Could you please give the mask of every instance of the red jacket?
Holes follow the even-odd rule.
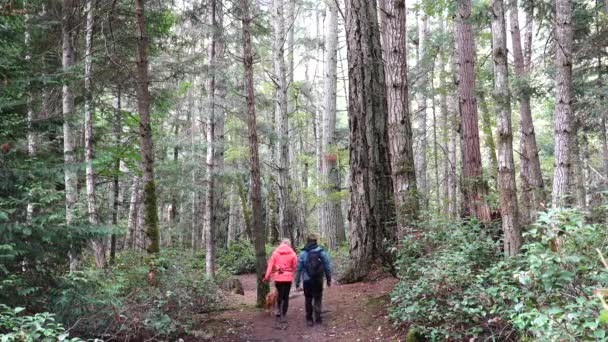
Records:
[[[268,262],[265,279],[269,279],[271,275],[275,282],[292,282],[296,270],[297,262],[297,257],[292,247],[284,243],[274,250]]]

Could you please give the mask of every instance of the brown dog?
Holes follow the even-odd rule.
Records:
[[[267,295],[264,302],[264,308],[268,311],[270,315],[273,315],[272,308],[274,308],[276,305],[278,293],[276,291],[272,291],[267,294]]]

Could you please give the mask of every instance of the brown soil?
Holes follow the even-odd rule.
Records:
[[[396,282],[395,278],[384,278],[375,281],[344,285],[337,284],[324,290],[323,301],[323,324],[310,327],[306,325],[303,292],[296,292],[293,287],[290,297],[287,325],[279,324],[273,315],[266,311],[255,308],[255,275],[245,275],[239,277],[243,284],[245,296],[229,295],[228,300],[235,305],[228,310],[201,317],[201,329],[195,332],[198,341],[282,342],[295,341],[346,341],[350,342],[379,341],[400,341],[399,335],[391,325],[388,319],[386,310],[389,299],[388,294]]]

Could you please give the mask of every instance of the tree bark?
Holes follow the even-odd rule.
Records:
[[[113,119],[113,126],[112,137],[115,148],[119,147],[121,143],[121,134],[122,130],[121,121],[121,99],[122,93],[120,84],[118,86],[115,96]],[[121,201],[119,200],[120,194],[120,185],[119,180],[121,159],[117,158],[114,165],[113,185],[112,189],[113,195],[112,219],[112,223],[115,228],[118,224],[119,209]],[[110,265],[114,264],[115,260],[116,246],[116,234],[112,232],[110,244]]]
[[[406,9],[404,1],[394,0],[381,0],[380,5],[383,49],[384,55],[384,73],[386,85],[386,94],[388,106],[388,133],[391,173],[392,178],[396,212],[400,231],[410,228],[414,221],[418,219],[419,204],[416,182],[416,170],[414,160],[412,128],[409,112],[406,43]]]
[[[327,1],[325,49],[325,70],[323,92],[323,117],[322,146],[324,153],[322,157],[322,174],[323,200],[322,207],[323,211],[322,228],[327,232],[326,236],[328,247],[334,249],[345,240],[344,222],[341,210],[340,187],[341,187],[337,162],[338,147],[335,139],[336,117],[337,77],[338,20],[338,10],[336,4],[332,1]]]
[[[571,163],[571,140],[573,113],[572,104],[573,100],[572,91],[572,43],[573,39],[572,22],[572,3],[568,0],[556,0],[556,20],[555,24],[556,40],[556,72],[555,91],[556,103],[554,115],[555,159],[553,183],[552,200],[553,207],[560,207],[566,205],[566,201],[569,194],[568,188]]]
[[[253,65],[254,59],[251,42],[250,26],[252,19],[250,15],[248,0],[240,0],[241,13],[242,17],[243,61],[247,108],[250,160],[251,194],[250,192],[252,209],[251,216],[251,222],[253,233],[256,258],[257,292],[257,305],[262,306],[269,287],[262,281],[266,267],[265,240],[264,229],[262,222],[261,191],[261,187],[258,152],[258,141],[256,125],[255,100],[253,78]]]
[[[88,213],[88,222],[93,226],[99,225],[99,221],[97,211],[95,181],[95,176],[93,166],[94,155],[93,138],[93,112],[94,112],[92,100],[92,48],[94,24],[94,0],[88,0],[85,5],[86,18],[85,41],[85,51],[84,86],[85,96],[84,109],[85,113],[84,126],[84,137],[85,153],[86,175],[87,207]],[[106,261],[106,247],[103,238],[96,238],[91,241],[91,245],[94,253],[96,266],[99,268],[105,267]]]
[[[30,89],[31,85],[28,80],[27,88],[28,86],[26,107],[27,115],[27,153],[30,158],[34,158],[37,152],[37,135],[34,130],[34,122],[36,117],[33,106],[33,93]],[[24,1],[23,5],[25,13],[25,27],[24,40],[26,52],[25,59],[26,67],[30,66],[32,57],[31,53],[32,49],[31,24],[31,16],[28,11],[30,11],[28,1]],[[28,224],[32,222],[34,215],[35,208],[33,203],[30,201],[33,196],[32,190],[29,193],[30,199],[27,204],[26,211],[26,221]]]
[[[518,80],[517,94],[519,98],[520,112],[520,170],[521,192],[521,219],[524,224],[531,222],[536,218],[535,212],[539,210],[545,200],[544,195],[544,184],[540,164],[531,109],[530,90],[528,84],[528,80],[531,69],[531,61],[532,17],[530,13],[526,12],[527,27],[525,33],[525,54],[522,50],[518,14],[518,0],[509,0],[510,24],[515,70]]]
[[[482,119],[482,129],[484,136],[484,140],[488,153],[490,161],[490,173],[493,179],[497,181],[498,175],[499,166],[496,148],[496,145],[492,129],[492,125],[491,114],[486,99],[484,90],[478,91],[479,105],[481,113]]]
[[[451,134],[451,123],[448,106],[448,97],[447,95],[450,90],[446,81],[447,74],[446,67],[446,60],[445,55],[442,54],[439,58],[439,67],[440,73],[439,77],[440,81],[440,111],[441,139],[443,155],[441,168],[442,172],[443,186],[443,202],[439,204],[442,211],[447,214],[449,213],[450,189],[450,185],[449,180],[450,174],[449,141]],[[442,18],[441,30],[445,34],[445,23]]]
[[[146,249],[149,254],[157,254],[160,250],[160,236],[158,224],[158,217],[154,175],[154,150],[152,138],[152,130],[150,118],[150,101],[149,86],[147,53],[148,43],[148,39],[145,28],[144,4],[145,0],[135,0],[136,29],[137,37],[137,98],[139,117],[139,128],[141,155],[143,171],[144,213],[145,234],[147,239],[147,244]]]
[[[215,232],[217,228],[216,219],[217,202],[215,196],[216,189],[215,186],[216,167],[218,163],[218,156],[215,149],[217,141],[216,124],[216,112],[221,111],[221,106],[216,105],[216,97],[218,90],[215,83],[220,80],[218,67],[220,59],[223,54],[222,30],[222,4],[221,0],[211,0],[209,4],[208,24],[211,29],[211,39],[208,47],[209,69],[209,74],[207,82],[209,113],[206,129],[207,151],[206,163],[207,165],[207,189],[204,213],[204,226],[206,249],[206,272],[207,276],[213,279],[215,274],[214,270],[215,248]],[[217,113],[217,117],[223,116],[223,113]]]
[[[415,171],[417,178],[418,191],[422,201],[422,208],[428,208],[429,192],[429,187],[427,178],[427,149],[428,145],[427,132],[427,90],[428,86],[427,67],[427,51],[428,19],[425,13],[422,13],[418,21],[418,39],[417,62],[420,84],[418,85],[417,100],[418,111],[416,115],[418,123],[418,139],[419,143],[418,150],[415,154]],[[424,11],[421,7],[419,11]]]
[[[66,213],[66,225],[70,226],[75,223],[76,215],[76,206],[78,199],[77,185],[78,179],[76,165],[76,159],[74,153],[74,132],[76,128],[74,120],[74,111],[73,82],[70,75],[74,62],[73,34],[74,32],[74,20],[76,8],[74,0],[63,0],[62,15],[62,68],[65,78],[62,88],[63,137],[65,197]],[[73,246],[69,252],[70,266],[70,271],[74,271],[79,268],[80,258],[80,251]]]
[[[457,167],[458,161],[457,157],[458,141],[458,133],[460,125],[460,119],[456,85],[458,84],[457,54],[458,54],[455,42],[457,41],[455,39],[452,44],[453,49],[449,63],[450,69],[449,75],[452,75],[454,87],[450,87],[448,98],[449,124],[449,132],[448,155],[449,164],[448,183],[449,194],[448,199],[448,208],[449,216],[453,219],[458,218],[458,182]],[[452,26],[452,31],[454,30]]]
[[[462,119],[462,156],[463,182],[462,187],[465,215],[470,216],[475,216],[482,222],[490,222],[490,213],[486,198],[487,194],[487,187],[483,179],[479,138],[477,107],[475,92],[474,55],[474,38],[470,22],[471,12],[471,0],[458,1],[456,17],[456,29],[458,44],[459,81],[458,85],[459,95],[459,106]]]
[[[273,11],[274,30],[273,53],[274,70],[275,74],[276,107],[275,111],[276,117],[276,125],[278,141],[277,145],[278,169],[278,218],[281,237],[293,238],[293,228],[290,223],[289,172],[289,136],[288,113],[287,88],[287,70],[284,53],[284,48],[286,37],[283,0],[274,0]]]
[[[507,39],[505,17],[505,8],[503,0],[493,0],[492,5],[492,52],[494,64],[494,95],[495,111],[498,116],[497,128],[498,134],[498,185],[504,244],[504,252],[506,256],[513,256],[519,253],[522,243],[522,237],[518,214],[517,194],[515,176],[515,168],[513,154],[513,138],[511,118],[511,106],[509,88],[507,50]]]
[[[131,190],[129,210],[128,217],[127,229],[128,233],[125,245],[132,249],[135,247],[136,239],[136,233],[138,222],[138,218],[140,198],[141,188],[140,190],[141,177],[136,175],[133,179]]]
[[[377,261],[381,261],[388,266],[392,265],[393,258],[387,251],[387,246],[395,242],[396,238],[394,199],[391,179],[387,175],[391,174],[389,154],[387,125],[388,113],[385,91],[384,74],[380,43],[380,34],[377,19],[376,0],[353,0],[346,3],[346,25],[349,73],[349,94],[348,109],[349,115],[351,202],[349,213],[350,229],[350,255],[352,263],[344,276],[345,281],[356,281],[365,277]]]

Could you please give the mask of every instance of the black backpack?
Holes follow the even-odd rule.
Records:
[[[321,256],[320,251],[314,250],[308,252],[306,264],[305,268],[310,278],[318,278],[323,276],[325,272],[323,260]]]

